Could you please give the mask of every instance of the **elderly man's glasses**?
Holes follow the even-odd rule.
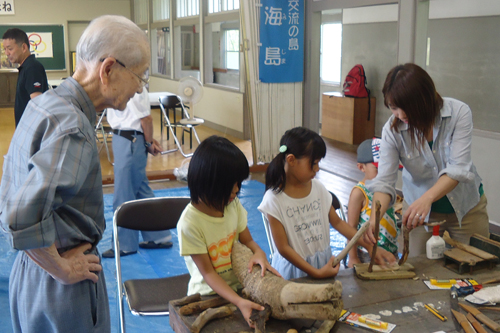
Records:
[[[143,78],[139,75],[134,72],[125,66],[122,62],[115,58],[115,61],[124,68],[131,73],[137,77],[141,82],[142,87],[143,87],[149,83],[149,78]],[[107,58],[103,58],[99,60],[102,62]]]

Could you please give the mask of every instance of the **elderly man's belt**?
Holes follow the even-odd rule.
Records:
[[[115,130],[117,129],[113,130],[113,133],[119,136],[121,136],[133,142],[137,141],[136,140],[136,136],[139,135],[143,135],[143,133],[139,131],[131,130]]]

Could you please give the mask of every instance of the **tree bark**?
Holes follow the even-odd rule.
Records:
[[[297,283],[286,280],[267,271],[264,277],[261,276],[261,270],[260,266],[254,266],[251,272],[248,272],[248,264],[253,254],[251,250],[239,242],[233,243],[232,258],[233,269],[239,281],[244,287],[243,293],[253,301],[262,305],[268,304],[271,308],[271,316],[276,319],[285,320],[295,318],[303,318],[321,320],[335,320],[339,317],[340,313],[343,308],[343,303],[341,298],[342,286],[339,281],[327,284],[317,284]]]

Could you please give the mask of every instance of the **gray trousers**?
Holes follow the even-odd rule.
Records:
[[[148,179],[146,175],[147,155],[147,151],[144,145],[144,135],[137,135],[135,143],[118,135],[113,135],[112,143],[114,155],[114,172],[115,178],[114,185],[113,212],[123,203],[132,200],[150,198],[154,197],[154,193],[150,187]],[[137,251],[139,242],[139,231],[123,228],[118,228],[118,235],[120,242],[120,251]],[[141,231],[142,237],[144,241],[155,241],[171,236],[170,230],[153,232],[149,231]]]
[[[20,332],[46,333],[51,332],[79,332],[83,333],[92,332],[110,332],[110,315],[107,291],[103,270],[98,275],[99,279],[97,283],[87,280],[71,285],[63,285],[55,280],[27,256],[23,251],[19,251],[11,271],[9,283],[9,297],[13,331]]]

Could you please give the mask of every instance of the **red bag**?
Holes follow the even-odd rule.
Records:
[[[364,69],[361,64],[357,64],[351,69],[346,77],[343,87],[344,96],[350,97],[361,98],[368,97],[368,121],[370,120],[371,104],[370,94],[370,90],[366,86],[367,82]]]
[[[346,77],[343,87],[343,91],[345,96],[350,97],[369,97],[369,91],[366,87],[366,78],[364,69],[361,64],[357,64],[351,69]]]

